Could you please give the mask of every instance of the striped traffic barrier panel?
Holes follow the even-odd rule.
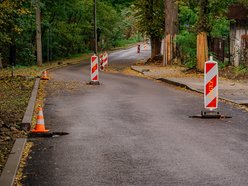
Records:
[[[106,67],[108,64],[108,53],[106,52],[104,52],[103,57],[103,63],[102,64],[105,69],[105,65]]]
[[[91,57],[91,79],[90,84],[97,85],[99,85],[99,77],[98,62],[98,55],[97,57],[94,53],[94,56]]]
[[[222,117],[218,111],[214,111],[218,108],[218,63],[214,61],[212,56],[211,56],[209,61],[205,62],[204,71],[204,108],[208,111],[202,111],[201,113],[203,117],[214,118]]]
[[[211,56],[210,61],[205,62],[204,75],[204,105],[205,109],[209,109],[211,111],[218,108],[218,63],[212,60],[214,59]]]

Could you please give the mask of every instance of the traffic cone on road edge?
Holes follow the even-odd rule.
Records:
[[[49,80],[49,78],[47,74],[47,73],[46,69],[45,71],[43,71],[41,79],[44,80]]]
[[[36,125],[34,130],[31,130],[31,132],[36,133],[42,133],[50,131],[45,129],[45,124],[44,120],[42,107],[39,107],[39,111],[38,113]]]

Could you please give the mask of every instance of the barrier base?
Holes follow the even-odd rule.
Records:
[[[209,111],[203,110],[205,111],[201,111],[201,114],[192,116],[189,116],[189,118],[193,118],[206,119],[219,119],[232,118],[232,116],[222,115],[221,115],[219,111]]]
[[[100,85],[100,82],[98,81],[91,81],[87,84],[92,85]]]
[[[221,115],[219,111],[201,111],[201,116],[204,118],[221,118]]]

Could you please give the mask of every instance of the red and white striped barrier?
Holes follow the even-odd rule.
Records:
[[[210,61],[208,61],[205,63],[204,74],[204,105],[205,109],[209,109],[211,111],[218,108],[218,63],[214,61],[213,62],[213,57],[210,57]]]
[[[100,54],[99,58],[100,56],[100,66],[101,64],[100,70],[103,71],[104,71],[104,69],[108,64],[108,56],[107,52],[102,53],[104,54]]]
[[[103,67],[107,66],[108,64],[108,55],[106,51],[103,55],[103,64],[102,62]]]
[[[98,82],[99,80],[98,64],[98,56],[95,55],[91,57],[91,81],[94,82]]]

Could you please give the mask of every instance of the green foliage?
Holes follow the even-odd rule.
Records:
[[[180,46],[181,57],[183,62],[187,67],[192,68],[196,66],[196,33],[194,33],[186,31],[182,31],[177,37],[176,39],[176,43]]]
[[[223,62],[218,62],[218,66],[220,69],[224,69],[229,65],[229,61],[225,61]]]
[[[184,4],[183,2],[179,4],[179,20],[180,30],[193,30],[195,24],[196,24],[198,17],[196,8],[192,8],[185,3]]]
[[[109,3],[113,5],[114,6],[121,6],[119,5],[124,6],[122,5],[126,6],[129,5],[136,0],[104,0],[104,1]]]
[[[127,39],[117,40],[115,44],[117,48],[118,47],[121,47],[126,46],[132,44],[134,44],[141,41],[141,37],[137,36],[139,37],[134,37]]]
[[[211,30],[210,35],[211,37],[215,37],[219,38],[223,37],[227,38],[229,34],[230,26],[230,20],[226,20],[228,19],[224,17],[219,17],[215,19],[212,19],[211,24],[213,25]]]
[[[31,4],[30,3],[23,0],[12,1],[10,0],[2,0],[0,4],[0,54],[3,58],[3,62],[8,61],[9,57],[8,55],[9,53],[9,47],[11,43],[14,47],[15,45],[18,51],[18,48],[22,49],[21,50],[26,47],[24,47],[17,44],[18,41],[23,39],[23,34],[28,26],[27,20],[26,18],[30,16],[31,13],[29,8]],[[23,59],[19,59],[21,60],[25,59],[24,57]]]
[[[242,64],[237,67],[235,67],[235,73],[238,75],[244,74],[248,73],[248,67],[246,65]]]
[[[76,54],[90,51],[93,47],[93,39],[94,34],[93,29],[93,0],[62,0],[58,1],[42,0],[40,5],[42,16],[42,34],[43,60],[51,60],[71,56]],[[137,35],[138,31],[144,35],[142,36],[157,38],[161,39],[164,34],[164,0],[97,0],[97,23],[99,30],[99,46],[102,50],[132,42],[136,42],[133,38]],[[36,59],[35,38],[36,34],[35,21],[35,0],[28,1],[22,0],[2,0],[0,4],[0,54],[3,58],[4,64],[9,63],[10,44],[16,48],[17,65],[30,65],[35,64]],[[178,42],[182,44],[182,52],[187,58],[192,57],[195,49],[195,45],[188,45],[190,49],[185,48],[187,42],[193,43],[196,37],[191,41],[188,40],[199,31],[199,21],[205,21],[207,26],[208,35],[212,37],[227,37],[229,32],[229,22],[225,17],[226,11],[230,3],[239,2],[248,6],[247,0],[209,0],[205,7],[206,9],[201,8],[205,0],[198,1],[194,0],[178,0],[179,6],[179,17],[180,29]],[[203,10],[207,14],[202,14]]]
[[[42,36],[43,60],[52,60],[75,55],[79,53],[89,52],[93,47],[94,34],[93,25],[93,5],[94,1],[84,0],[62,0],[58,1],[42,0],[40,4],[42,17]],[[22,0],[13,1],[11,0],[2,0],[0,6],[0,54],[3,58],[4,64],[9,63],[9,48],[11,44],[16,47],[16,58],[17,65],[31,65],[35,64],[36,58],[35,39],[36,35],[35,20],[35,0],[28,1]],[[128,6],[135,0],[97,0],[97,25],[99,29],[99,46],[103,49],[110,48],[114,46],[118,46],[122,44],[123,40],[127,40],[137,34],[136,31],[133,14],[132,10]]]
[[[182,59],[187,61],[185,63],[189,64],[189,57],[195,59],[190,61],[190,66],[194,66],[196,57],[195,55],[196,53],[196,44],[191,43],[190,37],[194,43],[195,39],[197,37],[191,38],[192,35],[196,35],[196,33],[203,31],[207,32],[208,36],[212,38],[227,38],[229,34],[230,28],[230,20],[227,20],[226,15],[229,5],[240,0],[201,0],[198,2],[194,0],[179,0],[179,16],[180,30],[177,42],[179,42],[179,46],[181,54]]]
[[[165,18],[164,13],[164,1],[162,0],[145,0],[147,1],[141,0],[136,0],[134,4],[133,10],[135,11],[135,14],[137,21],[138,30],[143,34],[148,37],[161,38],[164,34],[164,30],[165,26],[164,22]]]

